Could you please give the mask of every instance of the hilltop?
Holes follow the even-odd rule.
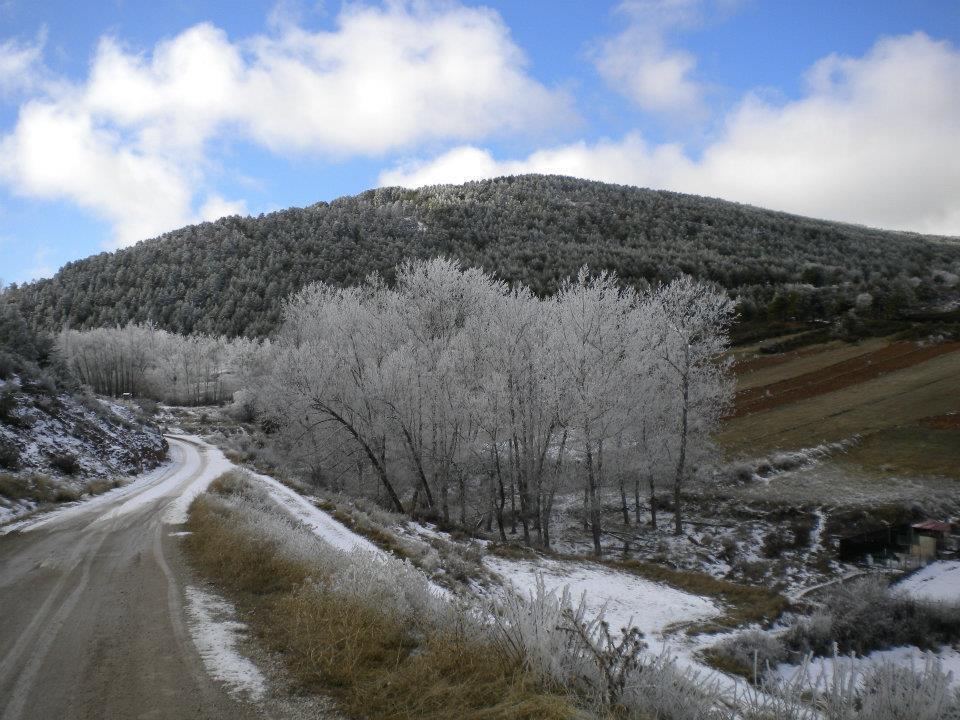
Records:
[[[189,226],[121,250],[68,263],[53,278],[13,288],[7,293],[38,328],[91,327],[150,321],[172,332],[267,336],[279,322],[283,298],[314,280],[353,285],[375,270],[390,278],[394,265],[408,258],[446,255],[483,268],[507,280],[524,282],[540,294],[551,293],[582,265],[615,271],[624,282],[637,286],[670,279],[683,272],[721,284],[739,299],[742,324],[762,325],[771,321],[837,319],[853,308],[864,318],[891,318],[916,309],[940,305],[955,292],[960,268],[960,244],[951,239],[879,230],[806,218],[703,197],[552,176],[529,175],[419,189],[381,188],[338,200],[252,217],[228,217],[215,222]]]

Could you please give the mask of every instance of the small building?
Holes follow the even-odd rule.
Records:
[[[928,519],[911,525],[912,535],[910,554],[915,555],[925,560],[934,559],[939,553],[948,553],[957,551],[957,527],[951,522]]]

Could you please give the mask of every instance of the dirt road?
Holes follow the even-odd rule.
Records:
[[[25,720],[174,718],[235,719],[270,716],[249,703],[236,699],[207,674],[192,640],[184,612],[183,588],[191,581],[172,533],[179,528],[163,522],[164,511],[207,467],[206,451],[191,442],[170,438],[172,463],[117,492],[45,517],[30,527],[0,536],[0,720]]]

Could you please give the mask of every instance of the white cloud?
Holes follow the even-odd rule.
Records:
[[[627,0],[617,7],[619,14],[627,19],[627,27],[619,34],[603,42],[594,55],[594,64],[607,83],[645,110],[652,112],[699,117],[704,112],[703,100],[704,86],[693,77],[697,62],[696,57],[687,51],[669,46],[668,35],[671,31],[692,26],[699,22],[701,0]]]
[[[34,86],[39,80],[40,64],[45,37],[45,32],[41,32],[36,41],[31,43],[22,43],[12,38],[0,43],[0,94],[15,91],[28,89]]]
[[[200,210],[199,219],[206,221],[214,221],[224,217],[236,215],[249,215],[247,206],[244,200],[230,201],[225,199],[218,195],[213,195],[207,198]]]
[[[117,245],[125,245],[198,219],[246,211],[244,203],[210,196],[200,208],[195,207],[210,170],[209,141],[221,137],[245,139],[282,154],[374,155],[435,140],[472,141],[498,131],[526,131],[570,114],[567,96],[544,87],[526,74],[524,57],[496,12],[448,3],[392,2],[382,7],[346,5],[331,31],[309,32],[288,21],[274,20],[275,33],[235,42],[211,23],[200,24],[156,45],[150,53],[137,53],[110,36],[99,43],[87,79],[79,84],[47,80],[21,108],[16,126],[0,139],[0,178],[14,193],[70,201],[111,222]],[[7,63],[12,71],[37,59],[18,45],[0,46],[0,83]]]
[[[459,147],[429,162],[409,163],[382,173],[380,183],[410,186],[526,172],[549,172],[713,196],[801,214],[895,229],[960,235],[960,50],[947,42],[936,41],[921,33],[879,40],[863,58],[828,56],[809,69],[804,97],[778,106],[750,94],[727,116],[720,135],[696,159],[674,144],[650,146],[636,133],[618,140],[575,144],[537,152],[518,160],[496,161],[488,152],[472,147]]]

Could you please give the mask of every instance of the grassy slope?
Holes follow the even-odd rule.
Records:
[[[954,351],[866,380],[853,373],[847,386],[800,400],[785,396],[783,403],[729,420],[718,438],[728,454],[757,456],[780,450],[793,450],[861,435],[861,442],[817,472],[798,475],[798,480],[825,494],[839,481],[856,494],[867,494],[873,484],[880,495],[894,496],[960,490],[955,481],[960,479],[960,411],[960,352]],[[738,387],[755,397],[767,387],[774,391],[796,377],[822,375],[827,388],[845,383],[832,381],[830,376],[850,367],[851,360],[887,350],[891,344],[883,340],[871,340],[855,346],[834,342],[777,356],[740,356]],[[901,480],[893,476],[914,476],[913,484]]]

